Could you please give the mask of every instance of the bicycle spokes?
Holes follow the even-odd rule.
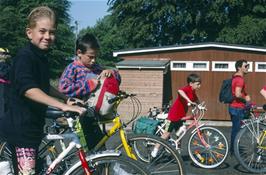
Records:
[[[228,151],[228,144],[226,139],[222,133],[218,130],[214,128],[210,127],[201,127],[199,132],[194,132],[190,138],[188,148],[190,156],[194,163],[201,167],[206,168],[213,168],[219,166],[225,159],[227,155]]]

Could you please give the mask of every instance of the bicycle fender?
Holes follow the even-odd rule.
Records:
[[[99,157],[108,156],[113,156],[117,157],[121,155],[121,151],[117,150],[118,151],[112,150],[104,150],[106,151],[102,151],[95,154],[90,155],[86,157],[86,160],[94,159]]]

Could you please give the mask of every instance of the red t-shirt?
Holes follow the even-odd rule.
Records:
[[[185,117],[188,110],[187,100],[185,100],[182,96],[178,95],[177,99],[171,107],[168,114],[168,120],[175,122],[180,120],[183,117]],[[187,96],[192,102],[196,102],[198,99],[197,94],[196,96],[195,90],[193,90],[191,86],[188,85],[180,89],[181,91],[182,89]]]
[[[266,85],[262,88],[265,90],[266,90]]]
[[[240,87],[242,88],[241,95],[242,93],[242,98],[246,98],[245,97],[247,94],[245,90],[246,86],[244,80],[245,79],[241,76],[235,76],[232,81],[232,93],[234,97],[235,95],[235,91],[236,87]],[[245,108],[245,104],[239,100],[237,99],[235,99],[230,105],[231,107],[238,108]]]

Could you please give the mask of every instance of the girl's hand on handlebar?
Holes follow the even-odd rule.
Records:
[[[63,106],[62,111],[67,112],[65,111],[76,112],[80,114],[78,115],[83,115],[86,111],[86,109],[82,107],[69,105],[64,105],[64,108]]]
[[[67,105],[74,105],[78,103],[80,103],[84,105],[86,103],[84,101],[77,98],[68,98],[68,100],[66,102]]]

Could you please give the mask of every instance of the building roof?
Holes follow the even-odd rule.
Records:
[[[116,57],[120,55],[137,54],[143,53],[158,52],[172,51],[179,50],[195,49],[208,48],[212,48],[229,49],[246,51],[261,52],[262,52],[266,53],[266,48],[264,47],[259,47],[243,45],[224,44],[220,43],[199,43],[197,44],[193,44],[179,45],[160,47],[156,47],[137,49],[123,50],[115,51],[113,52],[113,56]]]
[[[134,69],[164,69],[169,65],[169,61],[167,60],[126,60],[116,63],[116,67],[119,69],[127,68]]]

